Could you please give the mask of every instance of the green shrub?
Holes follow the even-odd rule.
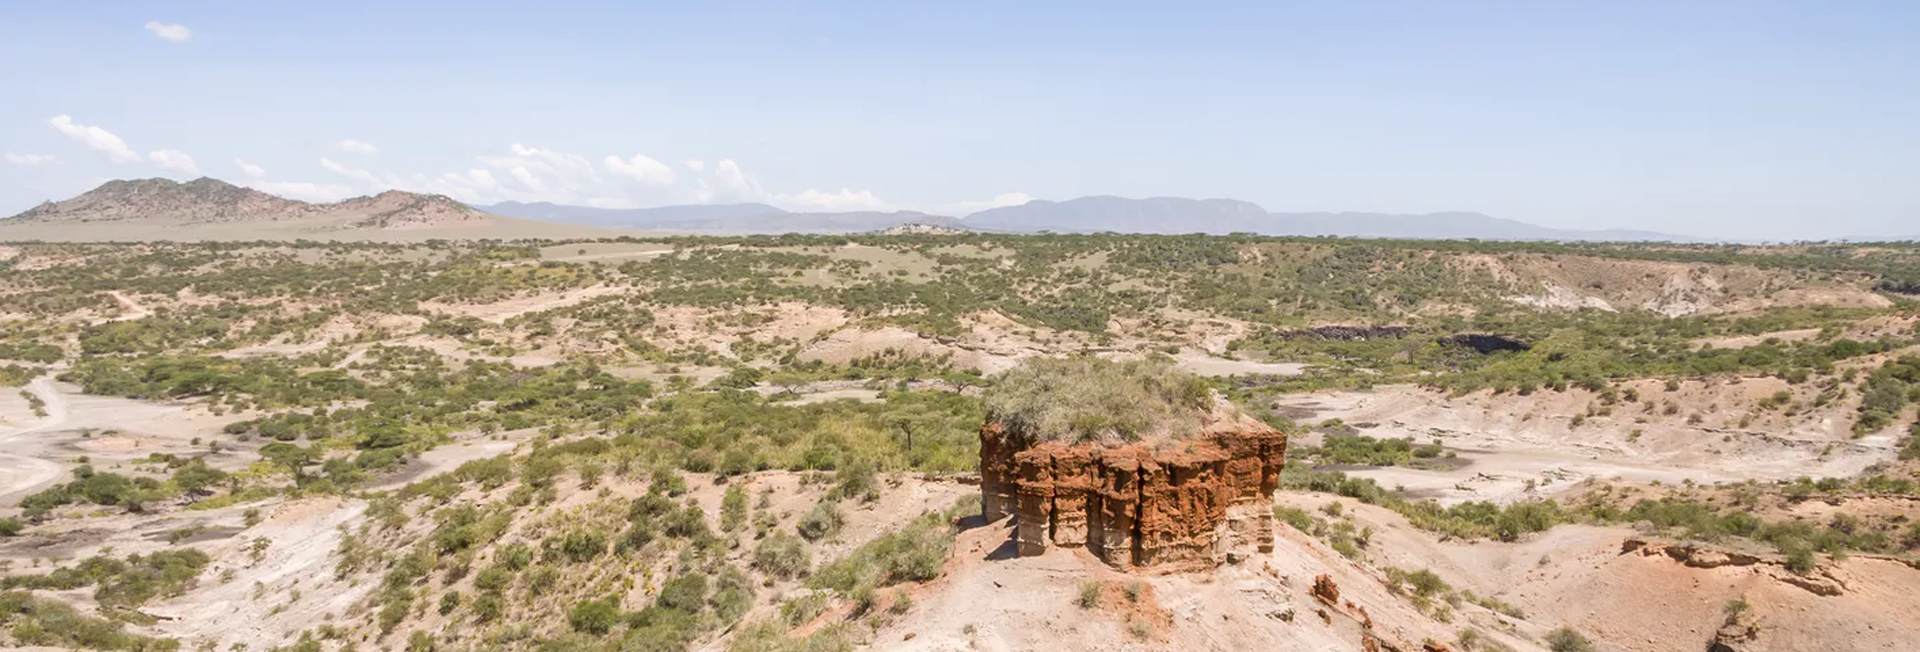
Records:
[[[829,501],[822,500],[809,509],[800,519],[796,527],[800,535],[810,541],[817,541],[831,536],[837,533],[843,525],[843,518],[837,507]]]
[[[811,556],[806,543],[802,539],[784,531],[775,531],[762,540],[755,549],[752,558],[752,566],[777,578],[790,579],[804,575],[812,566]]]
[[[856,499],[870,502],[879,498],[879,484],[877,478],[877,467],[873,461],[865,459],[856,459],[837,469],[835,493],[840,497]]]
[[[1593,652],[1595,649],[1591,641],[1581,634],[1569,628],[1563,627],[1550,632],[1545,638],[1551,652]]]
[[[0,623],[10,631],[15,642],[22,645],[75,649],[139,652],[170,652],[179,648],[176,640],[152,638],[126,632],[121,624],[84,614],[61,602],[37,597],[23,591],[0,592]]]
[[[101,605],[109,607],[137,607],[156,597],[171,597],[179,595],[193,587],[200,572],[211,560],[207,554],[196,549],[161,550],[147,555],[130,555],[124,560],[101,556],[84,559],[72,566],[54,570],[44,575],[17,575],[0,579],[0,588],[27,588],[69,590],[92,585],[96,587],[94,597]]]
[[[737,568],[730,567],[718,574],[713,583],[713,590],[708,602],[715,616],[725,625],[730,625],[736,622],[752,608],[754,596],[754,582],[743,572]]]
[[[790,599],[782,603],[780,609],[783,617],[789,625],[797,626],[810,622],[826,611],[832,604],[832,595],[824,593],[814,593]]]
[[[804,637],[791,637],[787,628],[778,622],[760,622],[745,627],[729,641],[726,652],[853,652],[856,646],[847,624],[843,623],[824,627]]]
[[[721,509],[721,529],[726,532],[737,532],[745,525],[748,514],[748,508],[747,497],[744,486],[739,482],[735,482],[728,488],[723,497]]]
[[[1803,575],[1812,572],[1816,567],[1816,560],[1813,552],[1810,548],[1803,546],[1795,546],[1785,552],[1785,566],[1792,572]]]
[[[659,595],[656,599],[656,606],[697,614],[703,610],[708,593],[708,576],[697,572],[679,576],[669,581],[662,587]]]
[[[620,619],[620,611],[611,598],[604,598],[578,602],[570,611],[568,617],[569,624],[576,631],[597,635],[603,635],[609,632]]]
[[[505,600],[501,593],[495,592],[482,592],[473,602],[470,608],[476,621],[484,623],[497,621],[505,612]]]
[[[809,587],[833,589],[844,595],[853,596],[902,582],[917,582],[931,580],[938,576],[950,553],[952,537],[946,523],[936,515],[920,518],[899,530],[880,537],[856,549],[844,557],[820,568],[806,581]]]
[[[574,563],[580,563],[589,561],[605,553],[608,547],[607,536],[598,530],[580,529],[570,531],[563,535],[557,545],[557,550],[564,559]]]

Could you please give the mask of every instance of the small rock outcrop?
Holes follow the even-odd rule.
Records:
[[[1172,571],[1210,569],[1222,563],[1273,550],[1272,496],[1285,460],[1286,435],[1263,423],[1227,409],[1215,409],[1191,437],[1179,440],[1125,443],[1036,441],[1000,423],[989,422],[981,431],[982,498],[986,518],[993,520],[1017,514],[1016,543],[1021,556],[1039,555],[1050,547],[1085,548],[1116,568]]]

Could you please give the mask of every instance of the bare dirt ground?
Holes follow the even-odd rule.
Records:
[[[1818,336],[1823,330],[1816,329],[1800,329],[1780,331],[1755,335],[1733,336],[1702,338],[1694,341],[1695,344],[1705,347],[1728,349],[1740,349],[1755,346],[1772,341],[1781,343],[1804,341]]]
[[[214,642],[221,649],[266,649],[298,639],[298,634],[344,615],[376,586],[371,582],[354,583],[336,579],[333,569],[342,526],[355,524],[366,508],[360,501],[330,498],[294,501],[269,508],[262,523],[222,542],[200,546],[215,559],[204,573],[198,587],[182,596],[146,606],[143,611],[163,618],[153,628],[156,634],[180,639],[188,647]],[[257,558],[251,549],[260,538],[268,542]]]
[[[115,318],[114,321],[141,319],[152,315],[152,311],[142,305],[134,299],[119,291],[111,291],[111,295],[125,312],[122,316]]]
[[[1396,513],[1343,498],[1282,492],[1280,503],[1316,512],[1329,503],[1342,503],[1342,517],[1373,532],[1366,554],[1373,566],[1432,570],[1453,585],[1515,605],[1534,623],[1571,626],[1602,644],[1600,649],[1645,652],[1707,649],[1707,642],[1725,622],[1724,606],[1744,597],[1758,626],[1758,637],[1738,650],[1902,650],[1920,631],[1920,612],[1909,598],[1920,584],[1920,571],[1896,562],[1858,557],[1826,564],[1806,579],[1783,570],[1777,562],[1745,562],[1705,556],[1689,563],[1667,555],[1629,551],[1629,542],[1644,539],[1631,528],[1564,525],[1513,543],[1444,541],[1412,528]],[[1836,595],[1817,594],[1812,587],[1842,587]]]
[[[947,576],[913,592],[914,607],[907,615],[876,630],[872,649],[941,651],[952,650],[1271,650],[1308,651],[1363,649],[1360,608],[1373,623],[1373,633],[1405,649],[1419,649],[1421,640],[1448,641],[1467,623],[1498,622],[1499,616],[1470,605],[1449,624],[1436,621],[1389,592],[1372,569],[1348,562],[1318,542],[1282,526],[1274,552],[1208,573],[1141,575],[1117,572],[1081,550],[1054,549],[1039,557],[1012,557],[1007,541],[1012,529],[1004,521],[967,531],[959,538]],[[1154,604],[1143,608],[1118,595],[1110,595],[1091,608],[1080,605],[1081,588],[1090,582],[1149,585]],[[1341,587],[1341,604],[1329,606],[1308,595],[1316,575],[1327,574]],[[1493,630],[1486,635],[1520,650],[1540,650],[1539,644]],[[1170,618],[1159,623],[1145,614],[1162,608]]]
[[[540,432],[536,427],[487,435],[477,432],[464,432],[455,434],[453,443],[440,445],[408,460],[404,465],[382,477],[379,481],[367,487],[367,491],[383,491],[402,487],[409,483],[451,471],[468,462],[496,457],[514,452],[520,444],[536,437]]]
[[[53,386],[53,382],[43,377],[31,380],[26,390],[44,402],[47,416],[30,426],[1,432],[0,437],[0,505],[16,504],[22,497],[58,480],[63,470],[62,464],[42,458],[34,453],[35,444],[47,438],[49,433],[61,428],[69,419],[69,410],[65,397]],[[18,409],[9,409],[8,413],[18,414],[27,413],[24,400]]]
[[[571,306],[599,297],[631,292],[631,288],[619,286],[599,285],[591,287],[559,292],[531,294],[504,301],[484,304],[446,304],[423,301],[419,306],[424,310],[457,316],[471,316],[496,325],[516,316]]]
[[[1650,402],[1616,405],[1607,417],[1583,417],[1576,427],[1573,417],[1586,414],[1598,399],[1591,393],[1576,389],[1565,392],[1540,391],[1530,396],[1494,395],[1485,391],[1458,398],[1412,386],[1388,386],[1366,391],[1321,392],[1284,397],[1275,405],[1307,425],[1335,418],[1367,435],[1383,438],[1412,438],[1418,443],[1437,441],[1469,463],[1445,470],[1422,470],[1398,467],[1354,469],[1348,472],[1449,504],[1471,500],[1510,501],[1526,497],[1550,495],[1588,478],[1676,484],[1687,480],[1702,483],[1852,476],[1897,454],[1898,433],[1891,429],[1854,440],[1850,433],[1852,407],[1842,402],[1793,416],[1774,413],[1741,427],[1749,406],[1787,386],[1776,379],[1748,379],[1739,383],[1706,384],[1691,380],[1670,394],[1656,381],[1630,383]],[[1682,408],[1669,415],[1664,405],[1670,401]]]
[[[612,242],[586,243],[544,246],[540,250],[541,259],[563,262],[596,262],[615,264],[632,260],[646,260],[675,251],[675,245],[648,242],[636,243]]]
[[[182,455],[207,453],[207,449],[194,443],[196,437],[209,442],[224,424],[242,419],[243,415],[215,416],[183,404],[172,404],[79,394],[76,388],[42,377],[30,382],[27,391],[44,400],[48,416],[30,426],[0,431],[0,482],[0,505],[14,505],[23,497],[64,479],[68,471],[80,465],[80,458],[96,468],[119,470],[156,452]],[[205,457],[210,466],[229,469],[241,468],[251,457],[231,448]]]

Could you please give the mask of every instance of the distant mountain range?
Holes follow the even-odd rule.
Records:
[[[113,180],[75,198],[43,204],[0,223],[0,239],[223,239],[293,237],[339,237],[346,232],[420,231],[419,237],[521,237],[584,238],[622,235],[620,230],[711,234],[796,233],[937,233],[958,231],[1091,233],[1096,232],[1175,234],[1193,233],[1427,239],[1698,242],[1700,238],[1643,231],[1557,229],[1467,212],[1408,215],[1369,213],[1274,213],[1250,202],[1228,199],[1085,197],[1064,201],[1038,201],[976,212],[961,218],[917,212],[790,212],[768,204],[746,203],[616,209],[514,202],[469,207],[444,196],[394,191],[327,204],[302,203],[207,177],[183,183],[165,179]]]
[[[1168,234],[1196,233],[1427,239],[1698,242],[1701,238],[1634,230],[1588,231],[1550,228],[1465,211],[1416,215],[1368,213],[1273,213],[1256,204],[1239,200],[1160,197],[1133,199],[1110,196],[1092,196],[1063,201],[1036,200],[1021,205],[988,209],[957,218],[915,212],[797,213],[758,203],[670,206],[634,209],[601,209],[541,203],[527,204],[512,202],[476,207],[500,215],[597,227],[702,233],[849,233],[879,231],[915,224],[951,229],[1023,233],[1047,231],[1065,233],[1114,232]]]
[[[1037,200],[1022,205],[989,209],[968,215],[963,221],[968,227],[1012,231],[1098,232],[1105,231],[1172,234],[1189,233],[1252,233],[1266,235],[1367,237],[1371,238],[1599,241],[1701,241],[1701,238],[1634,230],[1610,230],[1590,231],[1551,228],[1469,212],[1448,212],[1417,215],[1339,212],[1273,213],[1254,203],[1227,199],[1198,200],[1168,197],[1133,199],[1097,195],[1059,202]]]
[[[520,218],[607,228],[714,234],[793,233],[859,233],[881,231],[907,225],[922,225],[955,229],[965,228],[958,219],[913,211],[877,212],[790,212],[770,205],[755,203],[684,205],[629,209],[605,209],[542,203],[503,202],[475,207],[486,212]]]

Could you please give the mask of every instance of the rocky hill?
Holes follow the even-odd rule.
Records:
[[[110,181],[81,195],[61,201],[49,201],[13,217],[0,220],[0,241],[248,240],[309,239],[397,239],[446,237],[511,239],[530,238],[607,237],[623,234],[599,228],[534,222],[491,214],[443,196],[396,190],[324,204],[292,200],[207,177],[184,182],[157,178]]]
[[[215,179],[203,177],[185,183],[159,178],[110,181],[87,193],[63,201],[48,201],[11,219],[38,222],[79,223],[133,220],[158,220],[188,223],[219,223],[297,219],[314,215],[321,207],[237,186]]]
[[[352,224],[359,227],[391,229],[412,229],[446,227],[476,226],[488,223],[486,214],[442,195],[427,195],[391,190],[375,196],[349,199],[339,203],[320,207],[360,216]]]
[[[95,189],[70,199],[44,203],[11,219],[37,223],[164,222],[178,225],[292,221],[343,217],[348,226],[380,228],[423,228],[470,225],[485,222],[485,214],[442,195],[429,195],[393,190],[374,196],[354,198],[331,204],[316,204],[287,199],[211,178],[204,177],[183,183],[161,178],[110,181]]]

